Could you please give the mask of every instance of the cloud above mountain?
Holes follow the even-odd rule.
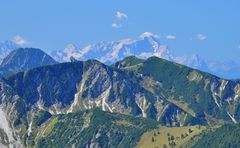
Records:
[[[13,42],[18,45],[20,45],[20,46],[29,44],[30,42],[25,39],[22,37],[18,35],[13,38]]]
[[[113,27],[111,28],[115,28],[115,29],[123,27],[123,24],[127,21],[128,17],[128,15],[122,12],[118,11],[119,12],[116,12],[114,21],[113,22],[111,26]]]

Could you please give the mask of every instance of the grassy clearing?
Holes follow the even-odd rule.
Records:
[[[196,117],[196,113],[190,108],[189,109],[188,104],[183,101],[176,100],[169,98],[168,101],[176,105],[181,108],[188,113],[194,117]]]
[[[115,121],[115,125],[116,124],[120,126],[122,125],[123,126],[130,126],[135,127],[132,123],[126,120],[117,120],[119,121]]]
[[[199,73],[195,71],[193,71],[187,76],[188,80],[192,81],[196,81],[198,83],[202,80],[203,76]]]
[[[121,69],[128,70],[137,70],[141,65],[142,67],[142,63],[139,63],[139,64],[128,66]]]
[[[176,127],[165,127],[163,126],[158,129],[154,130],[144,133],[138,145],[139,148],[147,148],[145,147],[152,148],[165,148],[176,147],[180,147],[184,145],[194,137],[198,135],[205,130],[206,130],[206,127],[205,126],[201,126],[195,125],[197,126]]]
[[[52,119],[50,119],[50,120],[46,122],[45,126],[43,127],[42,128],[37,135],[35,139],[36,139],[36,141],[42,137],[44,137],[48,135],[53,130],[54,126],[58,121],[58,118],[56,117]]]

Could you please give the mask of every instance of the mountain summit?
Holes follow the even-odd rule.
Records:
[[[105,42],[107,41],[97,43],[95,44],[89,45],[81,49],[72,44],[68,45],[63,51],[53,51],[51,55],[56,59],[60,61],[70,61],[71,56],[78,60],[97,59],[102,62],[107,64],[111,64],[123,59],[124,58],[128,56],[134,55],[139,57],[142,58],[147,58],[154,55],[163,58],[170,60],[172,59],[170,54],[167,48],[167,46],[161,44],[159,39],[158,36],[153,34],[149,32],[146,32],[142,34],[136,39],[124,39],[119,41]]]
[[[19,72],[24,71],[37,67],[47,65],[56,64],[57,62],[52,58],[41,50],[40,49],[32,48],[20,48],[10,52],[10,54],[4,58],[0,66],[0,72],[2,76],[6,76]]]

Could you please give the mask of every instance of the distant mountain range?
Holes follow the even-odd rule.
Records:
[[[232,61],[226,62],[221,62],[202,59],[199,55],[195,54],[196,55],[188,56],[176,55],[172,54],[167,45],[160,44],[162,43],[158,36],[153,34],[154,33],[146,32],[142,34],[136,39],[125,39],[118,41],[110,41],[112,42],[105,41],[98,43],[89,45],[85,47],[81,48],[78,47],[73,44],[69,44],[65,49],[61,50],[56,50],[50,51],[49,55],[51,55],[56,61],[61,62],[66,62],[72,59],[79,60],[96,59],[106,64],[110,65],[118,61],[123,59],[128,56],[135,56],[139,58],[146,59],[151,56],[155,56],[171,61],[188,66],[194,68],[228,79],[236,79],[240,78],[240,64]],[[0,42],[0,63],[9,53],[15,49],[22,47],[9,40],[10,41]]]
[[[167,45],[160,44],[162,43],[158,36],[153,34],[154,33],[146,32],[142,34],[136,39],[125,39],[118,41],[105,41],[98,43],[89,45],[85,47],[81,48],[78,47],[73,44],[69,44],[65,49],[61,50],[56,50],[50,51],[49,55],[50,55],[58,62],[66,62],[72,59],[79,60],[96,59],[106,64],[112,64],[118,61],[123,59],[128,56],[135,56],[139,58],[146,59],[149,57],[154,56],[181,64],[207,72],[211,73],[220,77],[228,79],[240,79],[240,64],[233,61],[225,62],[206,60],[200,57],[199,55],[195,54],[191,56],[187,56],[177,55],[172,54]],[[12,41],[8,40],[9,41],[0,42],[0,62],[13,50],[22,47]]]
[[[73,57],[78,60],[96,59],[106,64],[111,64],[123,59],[128,56],[132,56],[133,55],[139,58],[147,59],[152,56],[155,56],[171,61],[181,64],[207,72],[208,72],[223,78],[232,79],[240,78],[240,65],[234,62],[220,62],[208,60],[203,59],[196,54],[191,56],[187,56],[175,55],[170,52],[167,45],[163,45],[157,35],[155,35],[149,32],[142,33],[137,39],[124,39],[119,41],[103,42],[98,43],[86,46],[87,47],[79,48],[72,44],[70,44],[63,50],[56,51],[52,51],[51,54],[56,60],[61,62],[66,61],[70,61],[70,58]]]

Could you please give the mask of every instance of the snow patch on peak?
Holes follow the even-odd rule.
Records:
[[[123,46],[132,45],[130,44],[134,43],[134,41],[130,39],[124,39],[126,40],[122,40],[115,43],[112,48],[112,51],[111,51],[104,56],[100,58],[100,61],[105,63],[106,62],[110,61],[111,62],[116,61],[114,60],[118,60],[120,51],[125,47]]]
[[[158,45],[158,47],[154,46],[152,47],[156,47],[155,48],[153,52],[143,52],[138,56],[141,58],[147,59],[148,58],[152,56],[154,56],[165,59],[171,61],[173,61],[174,57],[170,52],[168,49],[169,48],[165,45]]]
[[[93,49],[94,48],[90,45],[89,45],[84,48],[80,50],[80,52],[82,55],[83,56]]]
[[[65,61],[69,62],[71,58],[72,57],[77,59],[82,57],[83,56],[81,52],[79,52],[76,46],[72,44],[71,44],[67,45],[67,46],[63,51],[63,53],[66,55],[63,57],[63,61]]]
[[[140,39],[149,38],[159,38],[159,36],[154,34],[150,32],[146,32],[142,33],[139,37]]]
[[[172,60],[173,58],[173,57],[170,53],[170,51],[169,51],[167,46],[165,45],[161,45],[158,47],[159,48],[155,50],[153,55],[159,57],[169,60]]]

